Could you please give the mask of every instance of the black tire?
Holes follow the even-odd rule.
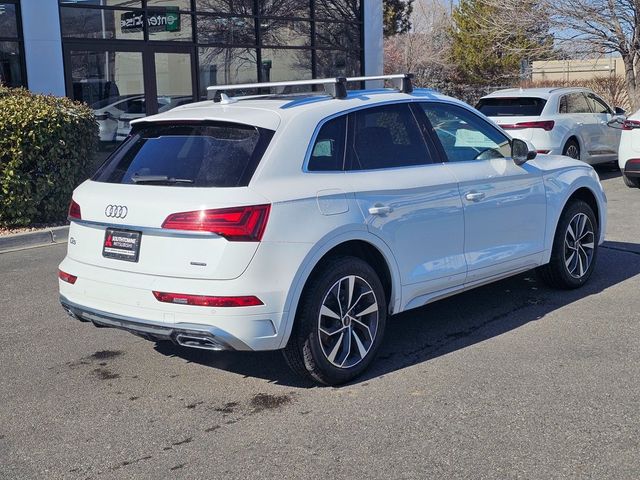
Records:
[[[626,175],[623,173],[622,175],[625,185],[631,188],[640,188],[640,177],[630,177]]]
[[[580,147],[578,142],[574,139],[568,140],[563,149],[563,155],[568,156],[572,158],[580,160]]]
[[[573,200],[566,206],[560,218],[555,234],[550,262],[538,268],[537,272],[540,278],[551,287],[563,289],[574,289],[583,286],[591,276],[596,263],[598,250],[599,228],[594,212],[588,204],[580,200]],[[567,245],[564,240],[572,238],[569,232],[569,224],[580,215],[586,215],[591,225],[585,223],[585,228],[592,228],[592,234],[585,236],[583,241],[574,242],[572,247],[569,239]],[[583,259],[588,259],[588,266],[582,274]],[[587,245],[592,243],[593,248],[589,259]],[[577,252],[577,256],[573,257],[571,253]],[[572,231],[577,230],[572,223]]]
[[[356,257],[341,256],[328,259],[310,279],[304,289],[299,303],[291,336],[283,352],[285,359],[292,370],[298,374],[325,385],[337,385],[345,383],[360,375],[369,365],[376,355],[384,335],[387,313],[387,302],[382,284],[374,269],[364,261]],[[378,310],[365,315],[352,317],[347,314],[356,308],[367,309],[368,302],[374,302]],[[343,317],[342,303],[348,299],[349,277],[355,277],[351,289],[353,302]],[[342,312],[336,317],[320,314],[322,308],[332,301],[336,306],[329,309]],[[336,342],[336,349],[340,349],[340,353],[333,356],[333,363],[329,359],[334,349],[327,355],[332,340]],[[347,333],[349,350],[344,351],[345,342],[340,335]],[[370,336],[363,330],[362,323],[372,328],[366,330],[374,333]],[[345,352],[343,367],[335,366]],[[366,353],[362,357],[360,348],[367,346]],[[328,328],[326,323],[333,323],[335,328]],[[336,333],[332,336],[325,333],[332,330]],[[349,367],[358,357],[362,358],[355,364]],[[351,347],[356,348],[351,354]]]

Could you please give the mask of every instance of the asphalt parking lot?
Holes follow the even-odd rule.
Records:
[[[597,268],[588,286],[578,291],[560,292],[547,289],[531,272],[392,318],[381,356],[363,378],[343,388],[320,388],[298,380],[288,370],[280,353],[209,353],[156,345],[121,331],[100,329],[71,320],[58,305],[56,269],[66,250],[64,245],[0,254],[0,478],[485,478],[553,478],[636,479],[640,477],[640,216],[640,191],[625,188],[617,171],[599,169],[609,200],[607,243],[600,251]]]

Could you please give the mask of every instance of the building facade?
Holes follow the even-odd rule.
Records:
[[[187,100],[205,98],[207,85],[286,80],[342,75],[382,74],[382,0],[0,0],[0,81],[11,86],[24,86],[33,91],[71,97],[98,108],[120,100],[130,100],[120,106],[136,114],[151,114]]]

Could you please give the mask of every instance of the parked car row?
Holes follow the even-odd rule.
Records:
[[[640,112],[626,119],[624,109],[609,106],[604,100],[592,91],[584,88],[531,88],[527,89],[507,89],[494,92],[480,99],[476,107],[481,112],[503,128],[513,137],[531,141],[539,154],[561,154],[593,164],[617,161],[626,186],[640,188]]]

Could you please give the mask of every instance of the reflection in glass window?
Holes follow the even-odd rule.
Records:
[[[18,34],[16,12],[16,6],[12,4],[0,3],[0,37],[4,37],[17,38]]]
[[[349,76],[361,76],[360,57],[361,51],[329,50],[318,50],[316,53],[316,75],[320,78],[338,75]],[[355,88],[350,83],[347,88]]]
[[[149,34],[149,40],[176,41],[192,41],[192,36],[191,15],[185,14],[180,14],[176,11],[158,11],[154,10],[147,13],[147,22]]]
[[[254,19],[246,17],[228,17],[198,16],[197,20],[198,24],[198,42],[204,44],[250,45],[256,45]]]
[[[311,53],[309,50],[295,49],[262,49],[262,57],[263,81],[277,81],[312,79],[311,62]]]
[[[310,18],[310,4],[309,0],[264,0],[258,2],[258,11],[255,15],[275,17],[287,17]]]
[[[152,7],[155,11],[157,8],[155,7],[165,7],[171,10],[177,9],[187,11],[191,11],[191,0],[147,0],[147,7],[151,9]]]
[[[463,108],[454,105],[437,103],[420,103],[424,110],[447,156],[448,160],[452,162],[478,160],[487,160],[499,158],[506,158],[510,156],[510,143],[507,137],[479,116]]]
[[[253,15],[253,0],[195,0],[195,7],[197,12],[212,12],[244,16]]]
[[[70,51],[70,73],[72,78],[73,90],[72,99],[91,104],[110,99],[118,100],[123,96],[142,95],[144,91],[142,68],[142,54],[138,52],[99,51],[90,50],[88,51]]]
[[[60,0],[60,5],[78,5],[79,3],[83,5],[94,6],[109,6],[114,7],[120,6],[130,8],[141,8],[142,4],[141,0],[81,0],[80,2],[77,0]]]
[[[269,46],[310,46],[311,40],[311,31],[310,22],[278,19],[260,19],[259,23],[260,27],[261,44]]]
[[[361,21],[360,0],[315,0],[315,18],[320,19],[356,23]]]
[[[17,42],[0,42],[0,84],[11,87],[17,87],[25,84],[22,74],[22,67],[20,47]]]
[[[316,22],[316,46],[325,47],[347,49],[358,49],[361,47],[360,34],[360,24],[337,23],[323,22]]]
[[[77,8],[63,7],[61,11],[61,28],[63,37],[110,39],[126,39],[139,40],[143,39],[144,16],[142,12]]]
[[[257,63],[256,50],[252,49],[213,47],[198,48],[200,74],[200,95],[202,99],[207,97],[206,87],[214,85],[221,85],[243,83],[253,83],[257,82]]]

